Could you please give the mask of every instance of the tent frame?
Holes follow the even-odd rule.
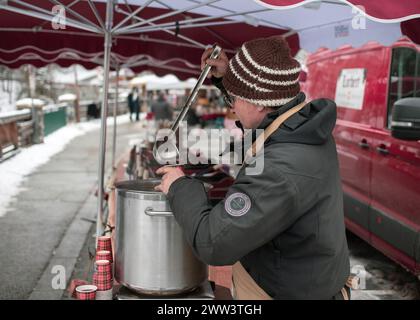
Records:
[[[96,236],[102,235],[105,229],[104,216],[104,180],[106,145],[106,126],[108,106],[109,77],[112,54],[112,41],[114,37],[118,38],[129,34],[153,31],[162,31],[175,36],[174,25],[167,23],[157,24],[153,22],[205,6],[216,7],[213,4],[221,0],[189,1],[193,4],[185,8],[176,10],[148,19],[143,19],[137,15],[155,1],[161,2],[157,0],[149,0],[143,6],[139,6],[136,10],[128,12],[117,6],[118,0],[106,0],[106,19],[103,21],[95,5],[93,0],[86,0],[98,23],[97,25],[70,8],[81,0],[75,0],[69,5],[65,5],[59,0],[49,0],[53,4],[63,6],[73,18],[66,17],[66,24],[77,29],[87,31],[89,36],[103,36],[104,42],[103,73],[104,71],[101,116],[100,141],[98,163],[98,190]],[[245,16],[245,23],[251,21],[247,14],[273,10],[268,8],[258,10],[238,12],[226,10],[227,14],[211,17],[204,17],[193,19],[186,18],[178,23],[184,28],[205,27],[215,25],[238,23],[244,22],[240,20],[212,21],[212,20],[238,16]],[[0,5],[0,9],[40,19],[47,22],[52,22],[55,17],[52,13],[40,7],[20,0],[9,0]],[[148,62],[134,61],[116,62],[117,78],[120,68],[147,64],[166,68],[170,70],[179,71],[177,67],[165,66],[153,60]],[[199,48],[206,48],[206,45],[183,35],[176,35],[185,42],[179,42],[173,45],[181,45]],[[113,113],[114,119],[113,128],[112,166],[115,170],[116,134],[116,102]],[[113,18],[114,12],[125,14],[125,18],[113,27]],[[147,41],[162,42],[163,40],[148,37],[141,40]],[[52,30],[42,30],[41,26],[38,30],[31,29],[31,31],[44,32],[56,32]],[[23,28],[9,28],[9,31],[21,32]],[[137,22],[125,25],[134,18]],[[117,79],[116,92],[118,101],[118,81]],[[125,1],[126,7],[131,10],[129,4]],[[60,33],[67,32],[63,29]],[[21,7],[12,6],[12,4],[17,5]]]
[[[97,21],[96,24],[75,11],[72,7],[83,0],[75,0],[69,4],[63,4],[63,0],[48,0],[51,4],[63,6],[71,17],[66,17],[65,23],[69,26],[85,32],[59,30],[43,30],[41,25],[31,29],[29,31],[68,34],[82,34],[88,36],[103,37],[104,41],[103,69],[104,75],[103,83],[100,140],[98,176],[98,185],[97,236],[102,235],[104,228],[104,175],[106,144],[106,125],[108,106],[109,78],[111,60],[113,60],[112,49],[112,40],[120,38],[131,39],[137,39],[131,34],[140,34],[139,40],[170,44],[160,39],[154,39],[148,36],[141,35],[146,32],[162,31],[175,36],[184,42],[177,42],[172,44],[206,49],[206,45],[188,37],[177,33],[173,29],[177,27],[172,23],[155,23],[162,19],[171,17],[179,14],[184,16],[183,20],[178,21],[177,25],[183,28],[208,27],[214,25],[231,24],[244,22],[256,26],[259,22],[289,31],[283,36],[288,37],[299,31],[287,28],[276,23],[250,16],[251,14],[266,11],[275,11],[276,8],[265,6],[259,9],[236,12],[217,5],[218,0],[187,0],[192,4],[182,9],[173,9],[167,4],[161,0],[148,0],[142,5],[133,10],[127,0],[125,0],[123,5],[117,6],[118,0],[106,0],[106,16],[104,21],[99,13],[93,0],[86,0]],[[0,4],[0,9],[27,16],[40,19],[44,22],[53,22],[56,18],[53,13],[39,6],[32,4],[25,0],[2,0]],[[164,67],[169,70],[180,71],[174,66],[162,66],[161,62],[151,59],[150,61],[130,59],[123,61],[117,58],[115,64],[117,72],[121,67],[139,66],[148,64],[152,66]],[[206,6],[226,12],[225,14],[190,19],[183,13]],[[150,6],[155,1],[172,11],[147,19],[142,18],[138,15],[146,8]],[[116,123],[114,111],[113,150],[113,166],[115,165]],[[113,27],[113,16],[115,12],[126,16]],[[29,28],[1,28],[4,30],[20,32]],[[342,1],[334,0],[322,0],[325,2],[343,6]],[[245,19],[224,20],[241,15]],[[24,58],[34,58],[36,54],[29,55]],[[229,43],[219,35],[220,40]],[[83,55],[80,59],[86,59],[87,55]],[[127,10],[122,9],[124,3]]]

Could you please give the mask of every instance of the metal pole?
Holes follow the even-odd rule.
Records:
[[[27,3],[22,2],[17,0],[12,1],[24,7],[28,7],[37,11],[28,10],[19,8],[5,4],[0,1],[0,9],[2,9],[20,14],[29,16],[37,18],[48,21],[53,21],[55,16],[48,11]],[[76,21],[70,18],[66,17],[66,25],[69,26],[97,33],[101,31],[99,28],[94,28],[79,21]]]
[[[77,67],[75,64],[73,68],[74,69],[75,87],[76,99],[74,105],[75,109],[75,113],[76,121],[78,124],[80,121],[80,90],[78,80],[78,76]]]
[[[206,45],[194,40],[180,34],[178,34],[177,37],[195,45],[201,48],[205,49],[206,47]],[[162,31],[172,35],[175,35],[176,33],[174,31],[168,30],[163,29]],[[146,21],[146,19],[141,18],[137,16],[134,16],[133,19],[140,21]],[[152,22],[147,22],[147,24],[152,25],[157,25]],[[122,13],[124,13],[124,11],[120,9],[115,10],[118,11]]]
[[[286,26],[278,24],[268,20],[264,19],[259,19],[260,21],[272,26],[283,29],[288,29]],[[207,7],[220,10],[231,13],[235,13],[235,11],[233,10],[227,9],[227,8],[216,5],[210,5]],[[193,3],[197,3],[197,0],[186,0]],[[276,9],[266,8],[270,10],[274,10]],[[340,1],[342,0],[337,0]],[[325,2],[324,0],[323,2]]]
[[[92,12],[93,12],[98,22],[103,30],[105,29],[105,27],[104,22],[103,22],[101,17],[96,7],[92,2],[92,0],[87,0]]]
[[[97,220],[97,225],[96,234],[97,238],[102,235],[104,229],[103,212],[104,188],[105,155],[106,151],[106,129],[107,119],[108,99],[109,79],[110,57],[112,42],[112,36],[111,31],[113,19],[113,0],[107,0],[105,29],[104,48],[104,59],[103,70],[104,74],[103,81],[103,92],[101,114],[100,148],[99,152],[98,181],[98,197]]]
[[[55,5],[62,6],[66,11],[70,13],[75,17],[81,19],[78,21],[83,21],[85,24],[90,25],[95,28],[97,28],[100,32],[100,28],[95,24],[88,19],[83,16],[77,12],[73,10],[68,6],[65,5],[61,3],[57,0],[51,0],[49,1],[55,4]]]
[[[232,17],[240,16],[244,16],[255,13],[259,13],[274,10],[272,9],[264,8],[266,9],[255,10],[251,10],[226,14],[216,16],[212,16],[208,17],[208,16],[198,18],[181,20],[179,22],[179,26],[182,27],[186,25],[190,25],[194,23],[200,22],[201,23],[206,22],[211,20],[224,19]],[[154,26],[159,28],[170,27],[174,25],[174,22],[165,22],[167,23],[155,24]],[[141,30],[147,30],[146,26],[144,29],[142,28],[137,28],[135,29]],[[237,20],[240,22],[244,22],[247,20]],[[174,10],[171,8],[167,8],[172,10]],[[283,28],[286,29],[286,27]]]
[[[177,10],[161,15],[154,17],[150,19],[145,19],[144,21],[124,27],[122,27],[115,33],[125,33],[125,31],[135,28],[136,28],[145,24],[150,23],[179,14],[184,12],[189,11],[220,1],[221,0],[206,0],[206,1],[195,4],[189,7]]]
[[[116,165],[115,161],[116,157],[116,141],[117,121],[116,122],[117,116],[118,104],[119,96],[119,73],[120,69],[118,65],[117,64],[116,71],[116,76],[115,93],[116,95],[115,102],[113,110],[114,121],[113,126],[113,135],[112,156],[112,167],[114,171],[116,169]]]
[[[185,29],[201,27],[208,27],[212,26],[221,25],[236,24],[243,23],[243,21],[237,20],[227,20],[223,21],[213,22],[200,23],[194,24],[182,25],[181,29],[183,30]],[[128,31],[125,32],[125,34],[129,34],[145,32],[149,32],[167,30],[175,29],[178,27],[172,23],[172,25],[168,25],[163,27],[160,27],[159,25],[143,27],[141,28],[132,29]]]
[[[112,32],[115,32],[118,28],[122,26],[128,21],[134,17],[134,16],[138,14],[147,7],[155,0],[147,0],[149,1],[135,10],[135,11],[130,14],[117,25],[112,29]]]

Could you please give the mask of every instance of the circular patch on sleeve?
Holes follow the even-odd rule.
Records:
[[[244,215],[250,210],[251,206],[251,201],[248,195],[241,193],[237,192],[239,193],[234,193],[232,194],[226,199],[225,204],[225,210],[232,216],[238,217]]]

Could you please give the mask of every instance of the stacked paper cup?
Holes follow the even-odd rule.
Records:
[[[101,236],[99,237],[98,238],[97,247],[97,251],[110,251],[112,254],[112,250],[111,237],[109,236]]]
[[[98,288],[94,285],[81,285],[76,288],[77,299],[80,300],[93,300],[97,299],[96,293]]]
[[[113,276],[113,269],[112,265],[113,261],[113,255],[112,250],[111,237],[107,236],[98,237],[96,256],[95,258],[96,262],[95,272],[93,276],[93,284],[98,287],[96,294],[96,300],[112,300]]]
[[[96,271],[93,276],[93,285],[97,287],[96,300],[112,300],[113,277],[112,276],[112,268],[111,264],[109,260],[96,260]]]
[[[106,250],[96,251],[96,261],[101,260],[107,260],[111,262],[111,266],[113,261],[112,258],[112,253],[109,251]]]

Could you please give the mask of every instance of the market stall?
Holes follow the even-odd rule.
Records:
[[[417,33],[420,14],[418,6],[405,6],[387,0],[387,12],[394,12],[395,16],[383,15],[383,11],[366,1],[356,2],[364,5],[369,18],[353,6],[353,1],[328,1],[321,3],[291,1],[247,1],[246,6],[240,1],[219,0],[195,1],[182,0],[172,1],[135,0],[119,1],[63,1],[33,1],[11,0],[0,4],[0,35],[4,41],[0,45],[0,63],[15,68],[25,64],[30,64],[39,67],[53,62],[65,67],[78,62],[89,69],[102,64],[104,71],[102,98],[102,117],[100,151],[98,157],[98,199],[97,236],[102,235],[107,222],[104,216],[105,183],[104,179],[105,163],[106,126],[109,86],[109,71],[127,67],[135,71],[150,70],[159,75],[173,72],[180,80],[200,75],[200,57],[203,50],[209,44],[219,43],[230,56],[243,42],[255,38],[282,34],[287,40],[294,55],[301,49],[312,52],[323,46],[334,49],[343,45],[358,46],[368,41],[373,40],[389,45],[405,34],[418,43]],[[208,168],[192,168],[190,173],[213,181],[213,186],[219,184],[222,191],[210,190],[216,194],[215,200],[223,198],[223,194],[232,178],[220,171],[209,176]],[[144,141],[143,150],[137,156],[143,174],[135,177],[152,176],[157,165],[148,141]],[[283,6],[289,10],[277,10]],[[116,129],[114,129],[114,151]]]

